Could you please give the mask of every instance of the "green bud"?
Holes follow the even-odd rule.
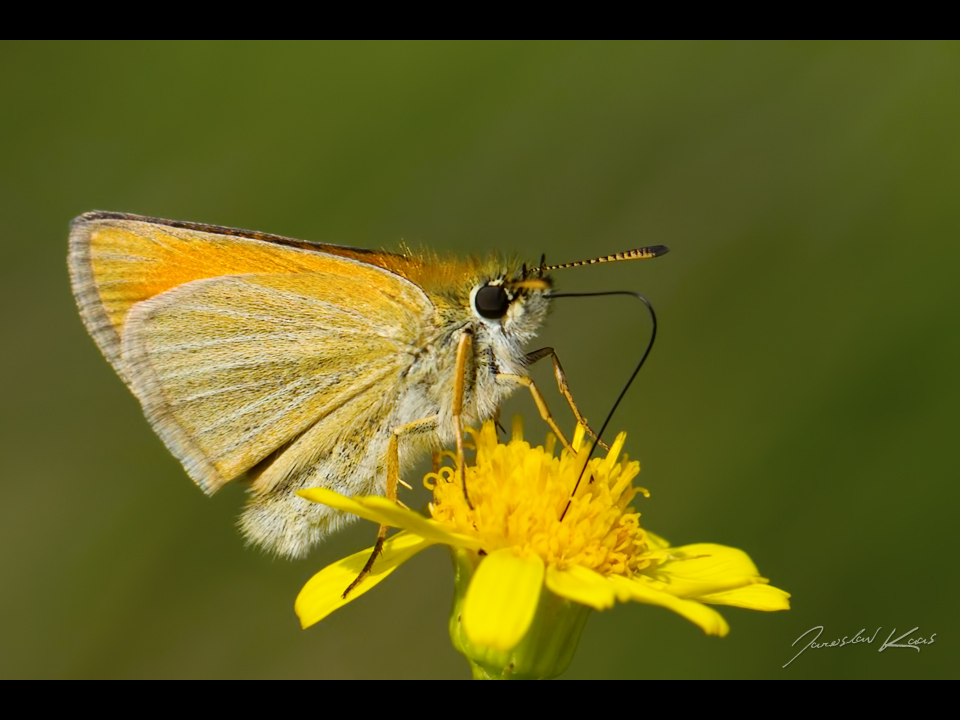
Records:
[[[507,651],[475,644],[467,636],[461,624],[461,613],[468,586],[483,557],[472,551],[451,547],[455,574],[455,592],[449,624],[450,634],[454,647],[466,657],[471,668],[474,679],[548,679],[558,676],[570,666],[591,608],[556,596],[544,587],[541,593],[535,615],[529,630],[517,646]]]

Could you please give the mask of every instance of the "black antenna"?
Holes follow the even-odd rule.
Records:
[[[604,292],[582,293],[552,293],[546,296],[552,299],[562,297],[591,297],[617,295],[626,295],[634,297],[644,303],[650,314],[653,325],[649,343],[638,364],[617,398],[602,425],[595,438],[571,495],[569,500],[560,517],[560,522],[564,519],[585,472],[590,459],[598,446],[603,433],[608,426],[615,412],[650,353],[655,341],[657,329],[657,321],[655,312],[649,300],[640,294],[632,291],[606,291]]]

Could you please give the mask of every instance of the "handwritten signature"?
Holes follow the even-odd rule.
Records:
[[[816,631],[816,635],[788,662],[781,667],[786,667],[809,648],[817,649],[832,647],[839,647],[861,643],[872,644],[881,630],[879,626],[872,636],[865,636],[865,627],[852,637],[848,636],[830,641],[817,642],[824,630],[823,626],[815,626],[798,637],[791,645],[795,646],[805,637]],[[919,626],[904,633],[897,638],[892,639],[897,630],[894,628],[879,648],[877,652],[882,652],[888,648],[909,648],[920,652],[920,645],[929,645],[935,642],[936,632],[928,638],[921,637],[907,638],[913,633],[918,630]],[[906,637],[906,643],[902,642]]]

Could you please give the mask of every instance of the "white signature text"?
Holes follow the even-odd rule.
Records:
[[[824,630],[823,626],[815,626],[798,637],[791,645],[794,646],[812,633],[817,632],[799,651],[794,657],[783,666],[785,668],[809,648],[818,649],[865,643],[872,644],[882,629],[878,628],[871,636],[864,635],[866,629],[862,629],[853,636],[848,636],[830,641],[818,642],[820,637]],[[920,652],[920,645],[929,645],[935,642],[936,632],[928,638],[920,637],[908,637],[920,628],[915,627],[895,638],[893,637],[897,630],[893,629],[879,647],[877,652],[882,652],[888,648],[909,648]]]

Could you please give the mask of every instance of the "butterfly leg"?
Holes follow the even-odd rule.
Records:
[[[453,406],[452,412],[457,451],[457,466],[461,479],[465,502],[469,508],[473,509],[467,491],[465,472],[465,461],[463,440],[462,413],[464,394],[464,382],[466,373],[467,359],[471,357],[473,333],[467,329],[461,335],[457,343],[455,374]]]
[[[402,484],[406,487],[411,487],[400,478],[399,465],[399,439],[402,435],[412,431],[419,431],[426,427],[436,427],[439,419],[437,414],[395,427],[391,433],[388,446],[387,457],[387,473],[386,498],[402,505],[398,498],[398,485]],[[386,537],[388,526],[380,524],[378,531],[377,539],[371,555],[355,580],[348,586],[343,594],[344,598],[371,572],[377,557],[381,554]]]
[[[580,412],[570,391],[566,377],[555,350],[550,347],[545,347],[528,354],[525,359],[528,366],[548,356],[552,358],[558,389],[567,401],[579,424],[583,425],[586,431],[592,438],[597,439],[596,435]],[[609,450],[609,446],[600,439],[599,445],[605,449]]]
[[[572,447],[554,420],[550,412],[542,393],[531,378],[525,376],[510,374],[497,374],[496,379],[509,381],[525,387],[529,390],[537,407],[542,419],[547,423],[551,430],[558,438],[566,448],[572,450]]]

